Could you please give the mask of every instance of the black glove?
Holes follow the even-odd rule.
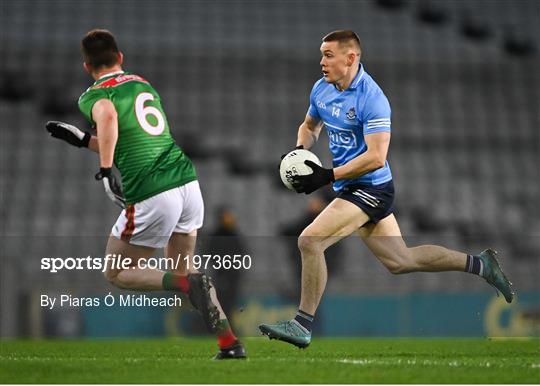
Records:
[[[117,205],[124,209],[125,209],[126,205],[121,186],[120,185],[115,177],[112,173],[112,168],[100,168],[100,170],[95,176],[95,180],[102,180],[107,196]]]
[[[296,175],[292,177],[293,181],[292,184],[295,189],[298,193],[302,193],[309,194],[323,186],[335,181],[333,169],[326,169],[309,160],[303,162],[308,166],[313,169],[313,173],[308,175]]]
[[[46,129],[52,137],[61,139],[76,147],[88,147],[89,142],[92,135],[88,132],[83,131],[74,126],[67,123],[56,121],[48,121],[46,124]]]

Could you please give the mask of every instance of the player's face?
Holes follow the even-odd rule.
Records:
[[[334,83],[338,82],[346,76],[349,69],[347,51],[340,46],[339,42],[323,42],[320,48],[321,54],[321,59],[320,63],[325,81],[329,83]]]

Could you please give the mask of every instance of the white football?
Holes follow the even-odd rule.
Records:
[[[298,175],[305,175],[312,174],[313,170],[309,166],[305,165],[304,161],[309,160],[321,166],[322,164],[318,157],[313,153],[304,149],[297,149],[288,153],[282,160],[280,166],[280,174],[283,184],[289,189],[294,191],[292,184],[292,177]]]

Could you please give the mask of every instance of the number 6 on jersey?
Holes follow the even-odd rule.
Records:
[[[138,94],[135,101],[135,110],[137,119],[141,127],[147,132],[152,135],[156,136],[160,135],[164,131],[165,125],[165,121],[161,113],[156,107],[152,106],[144,106],[144,103],[149,100],[154,101],[154,97],[151,93],[143,92]],[[152,125],[147,119],[149,115],[154,116],[157,121],[157,125]]]

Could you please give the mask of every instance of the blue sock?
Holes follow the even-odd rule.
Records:
[[[294,319],[306,329],[311,332],[312,328],[312,324],[314,319],[314,316],[307,313],[299,309]]]
[[[483,264],[482,260],[478,257],[473,255],[467,255],[467,261],[466,265],[465,272],[467,272],[478,275],[483,277]]]

